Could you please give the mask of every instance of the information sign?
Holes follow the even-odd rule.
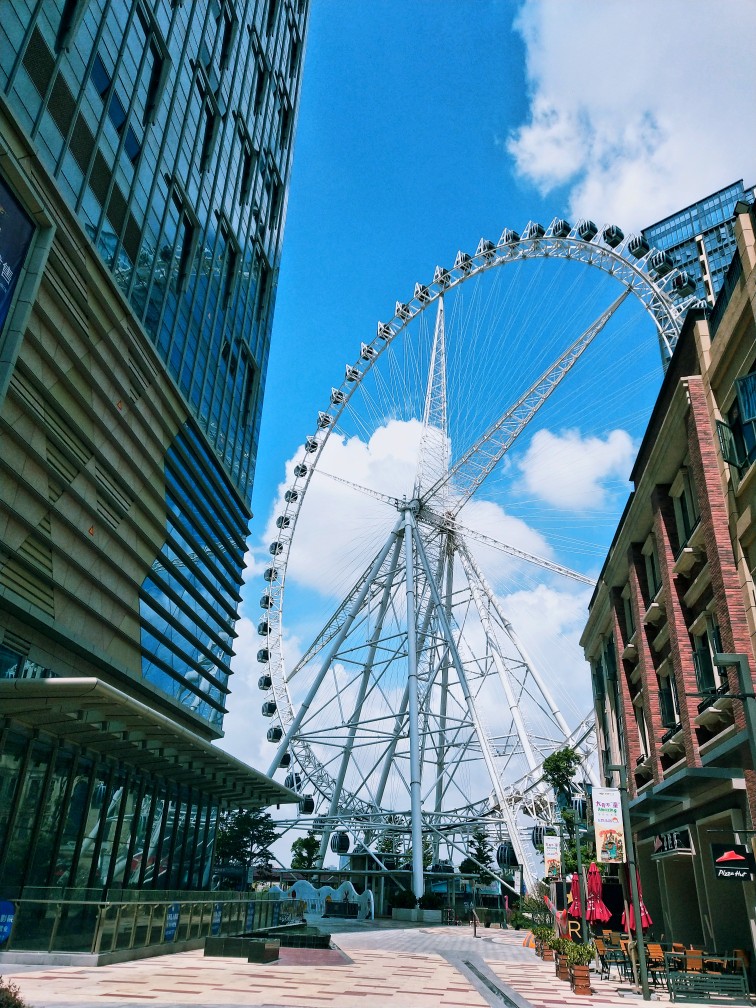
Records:
[[[166,914],[166,920],[164,934],[164,940],[167,942],[173,942],[177,933],[180,915],[180,903],[173,903],[169,905]]]

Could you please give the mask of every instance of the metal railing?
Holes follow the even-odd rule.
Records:
[[[209,936],[236,935],[280,927],[303,919],[305,907],[302,900],[273,898],[261,893],[182,893],[176,898],[145,898],[143,891],[128,900],[74,900],[22,898],[14,901],[14,912],[10,935],[3,951],[88,953],[93,955],[201,940]]]

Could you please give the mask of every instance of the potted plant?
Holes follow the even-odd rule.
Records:
[[[567,957],[569,965],[569,976],[573,992],[580,995],[587,995],[591,993],[590,980],[590,965],[595,957],[595,946],[591,943],[584,944],[570,943],[571,946],[567,953]]]
[[[570,981],[568,958],[569,950],[573,944],[569,939],[563,938],[555,938],[551,943],[554,952],[555,968],[555,972],[558,979],[566,981]]]
[[[544,953],[548,942],[556,937],[553,928],[543,924],[539,924],[533,927],[532,931],[536,944],[536,952],[541,958],[545,958]]]

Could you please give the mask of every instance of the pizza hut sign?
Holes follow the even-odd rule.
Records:
[[[733,844],[711,844],[716,878],[737,881],[749,881],[753,870],[753,858],[745,845]]]

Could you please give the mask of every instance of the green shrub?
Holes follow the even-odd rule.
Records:
[[[418,903],[420,909],[427,910],[436,910],[441,909],[445,903],[444,897],[440,894],[431,892],[430,893],[426,893],[421,896]]]
[[[553,928],[543,924],[540,924],[533,927],[532,930],[533,935],[536,941],[550,943],[550,941],[556,938],[556,936]]]
[[[28,1008],[27,1003],[21,998],[19,988],[14,984],[8,981],[4,981],[3,977],[0,975],[0,1008]]]
[[[403,909],[415,909],[417,905],[417,900],[414,894],[411,890],[399,890],[391,897],[391,904],[394,908]]]
[[[552,940],[548,942],[549,945],[555,952],[561,956],[565,956],[569,959],[570,949],[575,947],[573,942],[569,939],[556,937]]]
[[[569,942],[570,947],[567,951],[567,957],[569,965],[573,966],[580,965],[589,965],[594,960],[595,954],[595,946],[591,943],[584,944]]]
[[[529,927],[530,921],[522,914],[518,911],[513,911],[508,922],[510,927],[517,930]]]

